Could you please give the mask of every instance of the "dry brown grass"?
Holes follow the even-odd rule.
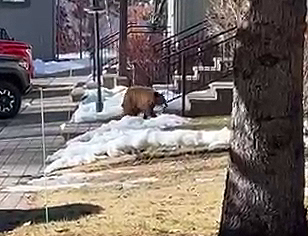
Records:
[[[88,188],[61,190],[49,192],[49,206],[77,203],[89,203],[102,206],[104,210],[101,213],[87,216],[74,221],[52,222],[48,224],[35,224],[18,228],[11,232],[10,235],[23,236],[59,235],[63,236],[84,235],[90,236],[103,235],[143,236],[160,235],[215,235],[218,225],[225,178],[225,168],[227,163],[225,154],[219,154],[209,159],[199,158],[192,159],[184,157],[173,160],[169,160],[134,166],[119,167],[101,171],[102,176],[92,180],[95,186]],[[38,206],[43,206],[44,196],[43,193],[36,196],[34,203]],[[109,186],[103,185],[113,180],[113,184]]]
[[[109,168],[103,163],[96,163],[72,170],[88,173],[96,173],[95,178],[90,181],[94,185],[77,189],[56,190],[48,192],[49,206],[54,211],[50,215],[52,219],[56,219],[61,221],[52,221],[48,224],[37,223],[27,226],[23,226],[3,235],[24,236],[106,236],[154,236],[158,235],[187,236],[199,235],[208,236],[215,236],[219,225],[221,205],[222,201],[227,163],[227,156],[225,152],[220,154],[207,154],[202,157],[181,156],[174,159],[166,159],[154,160],[150,163],[140,163],[135,166],[128,162],[126,166],[120,165],[115,165]],[[40,193],[32,197],[32,203],[38,207],[42,207],[44,203],[44,193]],[[87,206],[69,207],[61,207],[55,211],[54,206],[62,206],[66,204],[72,206],[76,204],[91,204]],[[93,207],[93,214],[80,217],[81,213]],[[40,216],[36,213],[37,222],[43,222],[43,209],[41,208]],[[65,219],[69,214],[77,219],[69,220]],[[96,206],[100,206],[102,210],[98,212]]]

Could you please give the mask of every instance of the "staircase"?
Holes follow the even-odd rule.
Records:
[[[195,25],[180,33],[164,40],[154,46],[160,55],[160,60],[156,69],[156,74],[153,75],[154,81],[154,87],[162,91],[163,89],[167,90],[168,97],[167,98],[169,102],[180,99],[181,103],[181,111],[182,115],[190,116],[223,115],[231,114],[233,81],[233,56],[236,45],[235,35],[236,33],[236,28],[231,28],[223,32],[212,34],[206,21]],[[160,83],[159,87],[156,83]],[[186,103],[189,103],[188,107]]]
[[[215,34],[211,33],[207,21],[203,21],[175,35],[152,44],[155,52],[155,58],[148,68],[141,68],[144,72],[151,80],[148,85],[164,93],[169,103],[180,103],[180,111],[182,115],[190,116],[227,115],[231,113],[233,81],[233,56],[236,45],[235,35],[236,33],[236,28],[231,28],[223,32]],[[113,35],[109,36],[102,40],[102,45],[103,51],[107,51],[111,48],[117,48],[118,40],[118,32]],[[109,71],[115,72],[118,61],[117,56],[103,65],[107,75]],[[136,33],[135,29],[132,27],[128,30],[129,34]],[[122,77],[122,85],[128,85],[123,83]]]
[[[233,82],[225,82],[220,81],[209,84],[209,89],[202,91],[196,91],[188,94],[187,96],[189,101],[190,101],[191,107],[188,115],[193,117],[200,116],[206,116],[227,115],[231,114],[233,91],[232,93],[233,86]]]

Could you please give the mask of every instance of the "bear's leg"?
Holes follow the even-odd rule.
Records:
[[[144,114],[143,118],[146,119],[148,119],[146,118],[150,116],[151,117],[156,117],[156,115],[153,109],[153,107],[149,107],[144,113]]]
[[[124,115],[127,116],[134,116],[134,113],[132,111],[126,110],[128,111],[124,111]]]
[[[143,118],[146,119],[150,116],[151,116],[151,108],[147,108],[144,112],[144,114]]]
[[[153,109],[152,108],[150,115],[151,113],[151,117],[157,117],[157,115],[155,113]]]
[[[124,109],[124,115],[133,116],[137,116],[140,112],[138,108],[132,107],[134,108],[128,108]]]
[[[136,116],[138,116],[139,112],[140,113],[139,109],[134,109],[133,111],[133,115]]]

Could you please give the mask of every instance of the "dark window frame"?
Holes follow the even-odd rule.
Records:
[[[5,2],[2,0],[0,0],[0,7],[5,8],[26,8],[30,6],[31,4],[31,0],[24,0],[24,2]]]

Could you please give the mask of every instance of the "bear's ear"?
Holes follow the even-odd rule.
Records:
[[[156,97],[160,97],[160,95],[156,90],[154,93],[155,98]]]

